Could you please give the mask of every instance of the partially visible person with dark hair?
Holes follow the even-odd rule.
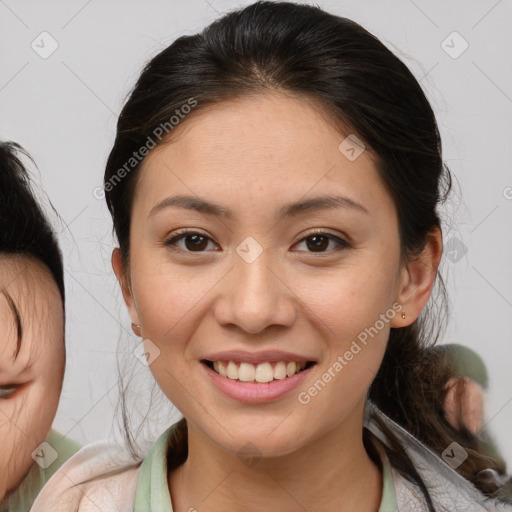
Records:
[[[41,488],[62,463],[79,449],[79,445],[51,429],[60,397],[65,365],[64,329],[65,325],[65,297],[62,258],[57,239],[48,219],[35,196],[28,173],[20,157],[31,157],[15,142],[0,142],[0,511],[27,512]]]

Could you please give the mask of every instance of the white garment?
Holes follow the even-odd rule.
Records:
[[[116,445],[104,442],[97,442],[85,446],[63,464],[47,483],[37,497],[30,510],[36,512],[132,512],[140,463],[135,463],[127,451]]]

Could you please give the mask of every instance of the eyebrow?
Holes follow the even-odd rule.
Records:
[[[349,208],[366,214],[370,213],[363,205],[345,196],[324,195],[305,200],[301,200],[284,205],[278,210],[277,217],[281,219],[297,216],[308,212],[338,208]],[[227,208],[194,196],[181,195],[177,195],[166,198],[154,206],[147,217],[149,218],[166,208],[175,207],[192,210],[209,215],[231,219],[233,218],[233,211]]]
[[[22,333],[23,329],[22,328],[21,317],[18,309],[14,301],[7,291],[6,289],[1,289],[0,292],[5,297],[10,308],[13,314],[15,320],[17,335],[17,343],[16,348],[14,356],[15,361],[21,349]]]

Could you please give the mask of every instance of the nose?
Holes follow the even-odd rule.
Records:
[[[221,326],[235,325],[248,333],[255,334],[261,332],[271,325],[291,326],[295,320],[297,311],[297,298],[283,272],[279,272],[278,265],[272,263],[264,251],[256,260],[249,262],[236,254],[234,256],[234,266],[225,278],[224,283],[214,309],[215,318]]]

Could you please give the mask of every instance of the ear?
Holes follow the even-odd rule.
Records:
[[[398,293],[396,301],[403,306],[402,313],[405,313],[405,319],[403,319],[401,314],[395,316],[390,323],[391,327],[403,327],[411,324],[416,320],[427,303],[432,291],[443,250],[441,228],[435,227],[429,232],[426,244],[422,252],[416,259],[412,260],[402,269]]]
[[[115,248],[112,253],[111,263],[121,289],[124,301],[126,305],[133,324],[139,325],[139,318],[129,280],[128,276],[126,276],[125,271],[123,267],[121,253],[119,248]],[[135,334],[140,335],[140,333],[134,330]]]

